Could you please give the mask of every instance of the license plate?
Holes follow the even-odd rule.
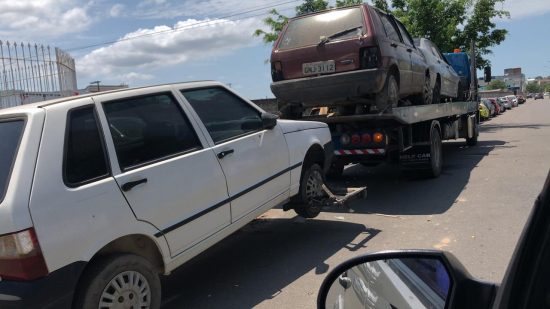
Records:
[[[324,61],[309,63],[304,63],[303,66],[303,74],[306,75],[314,75],[327,73],[331,73],[335,72],[335,62],[334,60],[330,60],[328,61]]]

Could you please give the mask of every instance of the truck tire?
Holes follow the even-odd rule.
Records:
[[[327,177],[332,178],[338,178],[342,176],[344,169],[344,163],[335,161],[337,162],[332,162],[332,163],[327,172]]]
[[[295,204],[294,211],[300,216],[304,218],[314,218],[319,215],[322,205],[313,201],[323,197],[323,193],[321,187],[323,183],[323,170],[319,165],[314,163],[308,166],[304,166],[300,182],[299,194],[293,199],[293,204]]]
[[[132,254],[118,254],[101,258],[90,265],[83,275],[76,292],[75,300],[74,304],[76,308],[88,309],[97,309],[103,302],[107,308],[111,304],[121,305],[126,305],[125,308],[145,308],[156,309],[160,308],[161,300],[161,286],[159,276],[154,270],[153,265],[146,259],[140,256]],[[125,284],[125,288],[121,290],[115,287],[122,285],[121,283]]]
[[[388,74],[385,84],[382,91],[375,96],[375,102],[378,112],[385,112],[387,113],[391,112],[392,108],[398,107],[399,97],[399,86],[394,75],[392,74]]]
[[[443,162],[442,149],[442,142],[441,135],[437,127],[433,126],[431,130],[430,147],[430,158],[429,162],[430,164],[428,172],[428,176],[435,178],[441,174]]]
[[[478,141],[479,131],[479,124],[476,119],[474,127],[474,136],[471,138],[466,137],[466,144],[469,146],[473,146],[477,145]]]

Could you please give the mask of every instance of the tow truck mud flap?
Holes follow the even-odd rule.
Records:
[[[407,169],[412,169],[425,167],[430,164],[430,160],[431,156],[430,151],[430,147],[426,145],[427,146],[416,146],[400,154],[399,159],[400,164],[402,168]]]

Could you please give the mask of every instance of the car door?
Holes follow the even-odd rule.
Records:
[[[407,51],[407,47],[401,40],[398,29],[393,17],[390,15],[382,13],[377,11],[379,15],[386,33],[386,37],[394,51],[394,54],[399,68],[400,76],[399,88],[402,95],[408,95],[411,91],[411,85],[413,82],[412,77],[411,54]]]
[[[284,136],[281,129],[278,125],[269,130],[263,129],[260,110],[256,108],[224,87],[218,86],[212,86],[199,89],[181,89],[181,93],[192,108],[204,126],[205,130],[211,139],[212,146],[226,177],[231,204],[231,217],[234,222],[260,207],[267,208],[272,207],[289,197],[290,178],[289,153]]]
[[[410,92],[412,94],[417,94],[422,92],[424,85],[425,78],[425,74],[427,66],[424,56],[420,50],[415,47],[414,42],[412,38],[402,23],[398,19],[393,19],[398,27],[400,34],[405,45],[407,53],[409,53],[410,57],[411,64],[411,76],[412,80]]]
[[[166,237],[172,257],[230,224],[230,209],[225,178],[213,151],[206,144],[203,136],[197,133],[193,123],[186,114],[177,98],[167,87],[165,91],[157,92],[143,91],[138,95],[129,97],[125,92],[100,96],[94,99],[100,102],[103,111],[101,115],[108,146],[112,155],[115,178],[137,219],[149,222],[158,228],[157,237]]]

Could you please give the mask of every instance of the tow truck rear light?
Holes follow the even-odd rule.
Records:
[[[384,141],[384,135],[382,133],[376,132],[378,133],[374,133],[373,137],[373,141],[376,143],[380,143]]]
[[[47,275],[48,271],[34,230],[33,228],[22,231],[0,236],[0,277],[4,280],[33,280]]]
[[[377,68],[379,65],[379,51],[378,47],[365,47],[360,50],[360,68],[363,69],[370,69]]]
[[[360,135],[356,134],[355,134],[351,136],[351,143],[355,145],[359,144],[361,143],[361,139]]]
[[[347,134],[343,134],[340,138],[340,143],[343,145],[348,145],[350,143],[351,139],[349,135]]]
[[[363,135],[362,133],[361,139],[363,144],[367,144],[371,142],[372,140],[371,135],[368,133],[364,133]]]
[[[283,77],[282,64],[280,61],[276,61],[271,63],[271,71],[272,79],[274,82],[283,80]]]

